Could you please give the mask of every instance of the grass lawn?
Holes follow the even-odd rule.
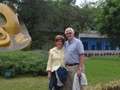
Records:
[[[120,57],[92,57],[94,58],[89,58],[89,59],[85,61],[86,73],[86,74],[88,81],[88,85],[89,83],[88,87],[94,87],[98,85],[102,85],[108,83],[112,81],[115,81],[120,80]]]
[[[40,76],[36,77],[28,76],[16,76],[15,78],[11,78],[7,79],[2,77],[0,77],[0,90],[48,90],[48,81],[47,77],[43,76],[45,77]]]
[[[92,87],[96,87],[98,85],[103,85],[112,81],[116,81],[120,80],[120,57],[92,57],[94,58],[90,58],[85,60],[86,74],[88,81],[88,90],[91,90],[90,88]],[[35,77],[29,76],[17,76],[14,78],[8,79],[1,77],[0,78],[0,90],[48,90],[48,84],[49,82],[46,76],[42,77],[42,76]],[[92,90],[93,90],[95,89],[92,89]]]

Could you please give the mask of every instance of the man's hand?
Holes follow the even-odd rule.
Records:
[[[82,72],[79,68],[77,71],[77,76],[80,77],[81,77],[82,73]]]

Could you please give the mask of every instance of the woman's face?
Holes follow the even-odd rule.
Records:
[[[56,46],[58,49],[62,48],[63,44],[62,40],[57,40],[56,42]]]

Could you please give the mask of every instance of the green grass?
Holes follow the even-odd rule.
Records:
[[[48,90],[48,81],[47,77],[43,76],[45,77],[40,76],[36,77],[28,76],[18,76],[14,78],[5,79],[7,78],[0,77],[0,90]]]
[[[120,57],[92,57],[94,58],[87,59],[85,62],[86,71],[86,75],[88,80],[89,87],[96,87],[94,86],[101,84],[99,85],[103,85],[110,82],[111,81],[115,81],[120,80]]]
[[[120,58],[118,57],[92,57],[94,58],[90,58],[86,60],[85,61],[85,66],[86,74],[88,81],[88,89],[86,90],[92,90],[89,88],[93,87],[93,88],[97,86],[98,85],[103,85],[112,81],[117,81],[119,80],[120,82]],[[14,78],[8,79],[1,77],[0,78],[0,90],[48,90],[48,86],[49,80],[48,81],[47,76],[42,77],[42,76],[35,77],[29,76],[17,76]],[[91,89],[94,90],[96,89]]]

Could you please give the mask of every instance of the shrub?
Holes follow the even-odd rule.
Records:
[[[47,62],[47,58],[46,56],[47,52],[43,51],[29,51],[25,52],[21,51],[17,51],[15,52],[6,52],[0,53],[0,73],[3,75],[5,71],[9,71],[8,70],[12,72],[14,76],[18,74],[31,74],[35,76],[38,75],[45,75],[47,74],[46,69]]]

